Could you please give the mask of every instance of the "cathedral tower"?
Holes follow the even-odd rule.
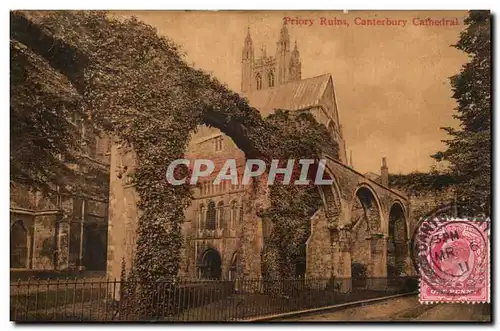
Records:
[[[279,39],[276,44],[277,45],[276,50],[276,56],[277,78],[277,83],[280,85],[285,83],[288,81],[289,73],[289,67],[291,54],[290,49],[290,40],[288,30],[284,22],[280,31],[280,35]]]
[[[296,41],[293,51],[291,49],[290,38],[288,30],[284,23],[281,28],[279,38],[276,44],[276,52],[275,56],[267,56],[264,45],[262,48],[262,54],[256,58],[254,52],[253,42],[248,29],[243,48],[242,55],[241,88],[241,93],[248,93],[257,90],[272,88],[276,86],[284,84],[290,81],[301,80],[301,65],[300,54],[298,50]]]

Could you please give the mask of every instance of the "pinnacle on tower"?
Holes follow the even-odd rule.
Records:
[[[296,39],[294,43],[294,48],[293,52],[294,56],[298,56],[299,54],[297,43]]]
[[[288,30],[284,21],[283,20],[283,24],[280,31],[280,36],[283,41],[284,38],[289,39],[289,35]]]
[[[245,43],[247,44],[251,44],[252,42],[252,40],[250,34],[250,27],[248,26],[247,30],[247,34],[245,39]]]

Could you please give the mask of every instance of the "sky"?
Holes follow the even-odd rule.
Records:
[[[456,103],[452,96],[449,77],[458,73],[467,60],[468,55],[450,46],[458,41],[460,32],[464,29],[463,20],[467,13],[462,11],[323,11],[137,11],[115,13],[122,16],[136,16],[141,20],[157,28],[158,32],[176,42],[186,54],[187,61],[195,67],[211,73],[230,88],[239,92],[241,81],[241,59],[244,40],[249,27],[257,58],[261,53],[261,48],[265,47],[268,55],[274,54],[281,26],[285,17],[290,17],[288,28],[292,43],[296,40],[302,62],[302,79],[328,73],[332,74],[348,157],[352,153],[353,167],[360,172],[380,172],[381,158],[386,157],[390,173],[409,173],[415,171],[428,171],[435,162],[428,156],[446,147],[440,140],[447,139],[446,133],[440,127],[458,125],[452,117]],[[387,19],[400,21],[398,26],[355,25],[363,20]],[[425,26],[416,24],[427,17],[436,20],[458,20],[458,25]],[[345,20],[349,25],[321,25],[321,17],[338,21]],[[313,19],[313,24],[290,24],[292,19],[301,22]]]

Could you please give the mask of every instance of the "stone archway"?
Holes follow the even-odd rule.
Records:
[[[387,275],[390,277],[394,276],[395,277],[401,276],[405,274],[407,270],[408,246],[409,241],[405,213],[403,207],[400,202],[395,202],[391,207],[389,214],[389,229],[387,247]]]
[[[328,167],[325,168],[325,178],[332,179],[333,185],[321,185],[317,186],[322,202],[321,206],[310,219],[309,232],[307,236],[302,243],[302,252],[305,256],[305,262],[298,260],[296,267],[296,275],[301,274],[305,266],[305,274],[307,278],[325,279],[338,276],[338,267],[335,261],[339,254],[338,250],[336,232],[340,223],[341,207],[340,193],[335,177]]]
[[[353,199],[353,206],[351,210],[351,222],[352,234],[350,251],[351,255],[351,271],[353,278],[353,287],[358,286],[365,287],[376,287],[381,281],[385,281],[387,274],[386,260],[387,260],[386,250],[387,246],[387,241],[382,232],[382,219],[380,205],[377,196],[369,186],[363,185],[356,189]]]
[[[200,278],[204,279],[217,280],[221,279],[222,271],[222,261],[221,256],[217,250],[211,248],[208,249],[202,254],[199,268]]]

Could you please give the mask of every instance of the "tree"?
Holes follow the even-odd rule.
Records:
[[[460,125],[458,129],[450,127],[443,128],[452,138],[444,141],[447,145],[447,149],[432,156],[439,161],[446,160],[450,162],[450,169],[456,180],[457,195],[460,201],[464,201],[468,209],[489,214],[491,203],[491,59],[491,15],[489,11],[471,11],[464,22],[467,26],[465,30],[461,32],[459,42],[452,46],[469,54],[470,61],[463,66],[460,73],[450,78],[454,97],[458,104],[454,117],[460,121]]]
[[[10,59],[10,180],[12,185],[20,184],[48,195],[55,192],[68,193],[77,190],[92,192],[106,194],[102,190],[92,187],[92,176],[101,176],[98,187],[102,187],[102,182],[105,171],[82,158],[82,147],[86,139],[81,134],[82,126],[87,126],[88,132],[92,132],[92,123],[89,119],[88,112],[82,105],[82,95],[68,77],[68,73],[64,72],[54,62],[54,55],[63,53],[68,56],[63,66],[71,67],[71,58],[76,57],[78,52],[53,37],[48,36],[25,16],[18,12],[11,12]],[[77,163],[81,167],[73,167]]]

